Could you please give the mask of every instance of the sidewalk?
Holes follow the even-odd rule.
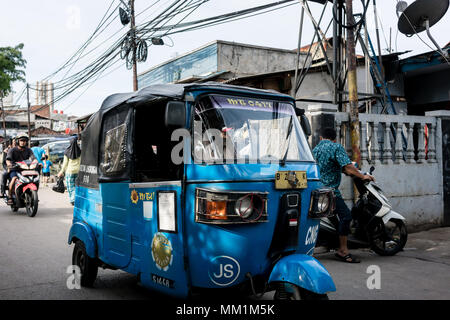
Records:
[[[338,291],[329,294],[330,299],[335,300],[398,300],[403,299],[410,300],[428,300],[432,299],[443,300],[450,300],[450,227],[443,227],[420,232],[409,234],[407,243],[403,251],[394,256],[383,257],[376,254],[369,249],[363,249],[351,250],[352,253],[361,259],[361,263],[357,264],[344,263],[336,260],[333,252],[319,253],[314,255],[325,267],[331,275]],[[369,288],[369,283],[375,269],[379,271],[380,281],[380,288]]]

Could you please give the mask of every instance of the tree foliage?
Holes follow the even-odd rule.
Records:
[[[26,64],[26,60],[22,59],[22,50],[24,46],[22,43],[14,47],[0,47],[0,96],[4,97],[11,92],[13,82],[18,81],[25,82],[25,71],[19,68],[25,68]]]

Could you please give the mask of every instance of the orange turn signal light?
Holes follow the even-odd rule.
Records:
[[[222,220],[226,220],[227,218],[226,209],[227,205],[227,201],[207,201],[206,204],[206,217],[210,219]]]

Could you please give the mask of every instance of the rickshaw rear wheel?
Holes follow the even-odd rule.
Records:
[[[81,286],[88,287],[92,287],[96,279],[98,271],[98,265],[97,260],[92,258],[87,255],[86,249],[84,243],[81,241],[76,241],[75,246],[73,252],[72,260],[72,264],[78,266],[80,270],[80,282]]]
[[[285,290],[285,283],[279,285],[275,292],[273,299],[276,300],[329,300],[328,295],[326,294],[318,294],[292,284],[289,284],[291,290]]]

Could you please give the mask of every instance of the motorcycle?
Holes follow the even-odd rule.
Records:
[[[403,249],[407,240],[407,229],[405,223],[405,218],[400,214],[394,211],[389,201],[378,184],[372,181],[365,181],[356,177],[352,177],[359,194],[358,200],[352,209],[352,219],[351,232],[348,238],[348,246],[352,248],[362,248],[367,247],[382,256],[393,256]],[[339,219],[336,215],[329,218],[322,218],[320,223],[317,246],[324,246],[331,249],[339,247],[339,238],[338,233]],[[372,166],[369,173],[371,175],[375,168]]]
[[[13,169],[15,169],[17,173],[17,178],[13,189],[14,191],[12,195],[13,204],[10,205],[13,212],[17,212],[19,208],[26,208],[27,215],[30,217],[34,217],[36,215],[38,208],[39,168],[39,164],[37,160],[29,161],[31,160],[24,160],[14,164]],[[7,203],[6,198],[5,201]]]

